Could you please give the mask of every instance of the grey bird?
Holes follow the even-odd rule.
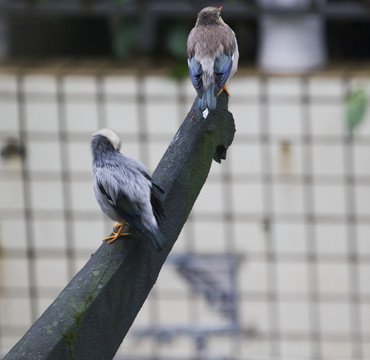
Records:
[[[125,223],[149,238],[155,250],[159,251],[165,244],[166,240],[159,230],[158,226],[165,216],[161,196],[164,192],[161,188],[148,174],[148,172],[144,165],[137,161],[125,156],[119,151],[121,143],[117,134],[113,131],[109,129],[103,129],[93,134],[91,143],[93,171],[92,172],[95,196],[103,212],[113,220],[118,222],[113,229],[119,228],[117,232],[113,232],[114,235],[106,238],[102,241],[114,242],[118,237],[123,236],[132,235],[129,233],[122,233]]]
[[[224,89],[230,97],[230,95],[225,85],[228,80],[237,70],[239,55],[237,42],[235,34],[231,28],[226,24],[221,17],[222,6],[218,7],[207,7],[200,11],[197,17],[195,26],[189,34],[187,42],[188,64],[190,77],[199,97],[199,108],[204,112],[210,110],[215,109],[217,104],[217,97]]]

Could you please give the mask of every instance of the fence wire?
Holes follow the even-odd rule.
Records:
[[[345,105],[348,92],[362,86],[370,96],[370,81],[363,71],[338,70],[301,77],[270,77],[243,70],[230,84],[230,108],[236,121],[237,135],[225,162],[213,165],[208,180],[174,249],[174,258],[170,259],[117,356],[124,359],[250,359],[255,358],[366,359],[370,357],[370,168],[368,159],[370,147],[370,114],[351,138],[345,123]],[[143,162],[153,171],[196,96],[189,80],[174,81],[160,73],[123,72],[107,67],[87,71],[83,65],[66,67],[1,69],[0,78],[0,242],[0,348],[7,351],[42,313],[100,244],[100,240],[111,231],[112,223],[101,214],[93,195],[89,144],[91,133],[102,127],[112,127],[122,136],[122,152]],[[237,259],[232,267],[223,266],[220,257]]]

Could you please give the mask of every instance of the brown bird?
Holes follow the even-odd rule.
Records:
[[[235,34],[231,28],[222,20],[221,15],[222,6],[218,7],[207,7],[199,12],[195,26],[189,34],[187,42],[188,64],[190,77],[199,97],[199,107],[203,112],[203,116],[207,117],[208,111],[216,108],[217,102],[217,97],[224,89],[229,94],[225,85],[228,80],[237,70],[239,55],[237,42]]]

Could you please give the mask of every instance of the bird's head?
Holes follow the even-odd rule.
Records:
[[[120,149],[121,143],[119,137],[116,132],[110,129],[101,129],[92,135],[92,146],[96,145],[100,145],[100,147],[104,147],[107,150],[114,150],[119,151]]]
[[[197,17],[196,26],[212,26],[223,25],[225,24],[221,18],[221,14],[222,6],[218,7],[207,7],[203,9],[199,12]]]

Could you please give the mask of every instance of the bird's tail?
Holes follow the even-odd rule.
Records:
[[[153,247],[156,251],[160,251],[165,245],[167,241],[166,239],[159,230],[154,231],[156,232],[148,232],[147,235]]]
[[[217,98],[215,94],[214,93],[215,84],[213,84],[203,93],[203,97],[201,98],[199,98],[199,106],[202,111],[204,111],[207,107],[209,110],[213,110],[216,108],[217,102]]]

